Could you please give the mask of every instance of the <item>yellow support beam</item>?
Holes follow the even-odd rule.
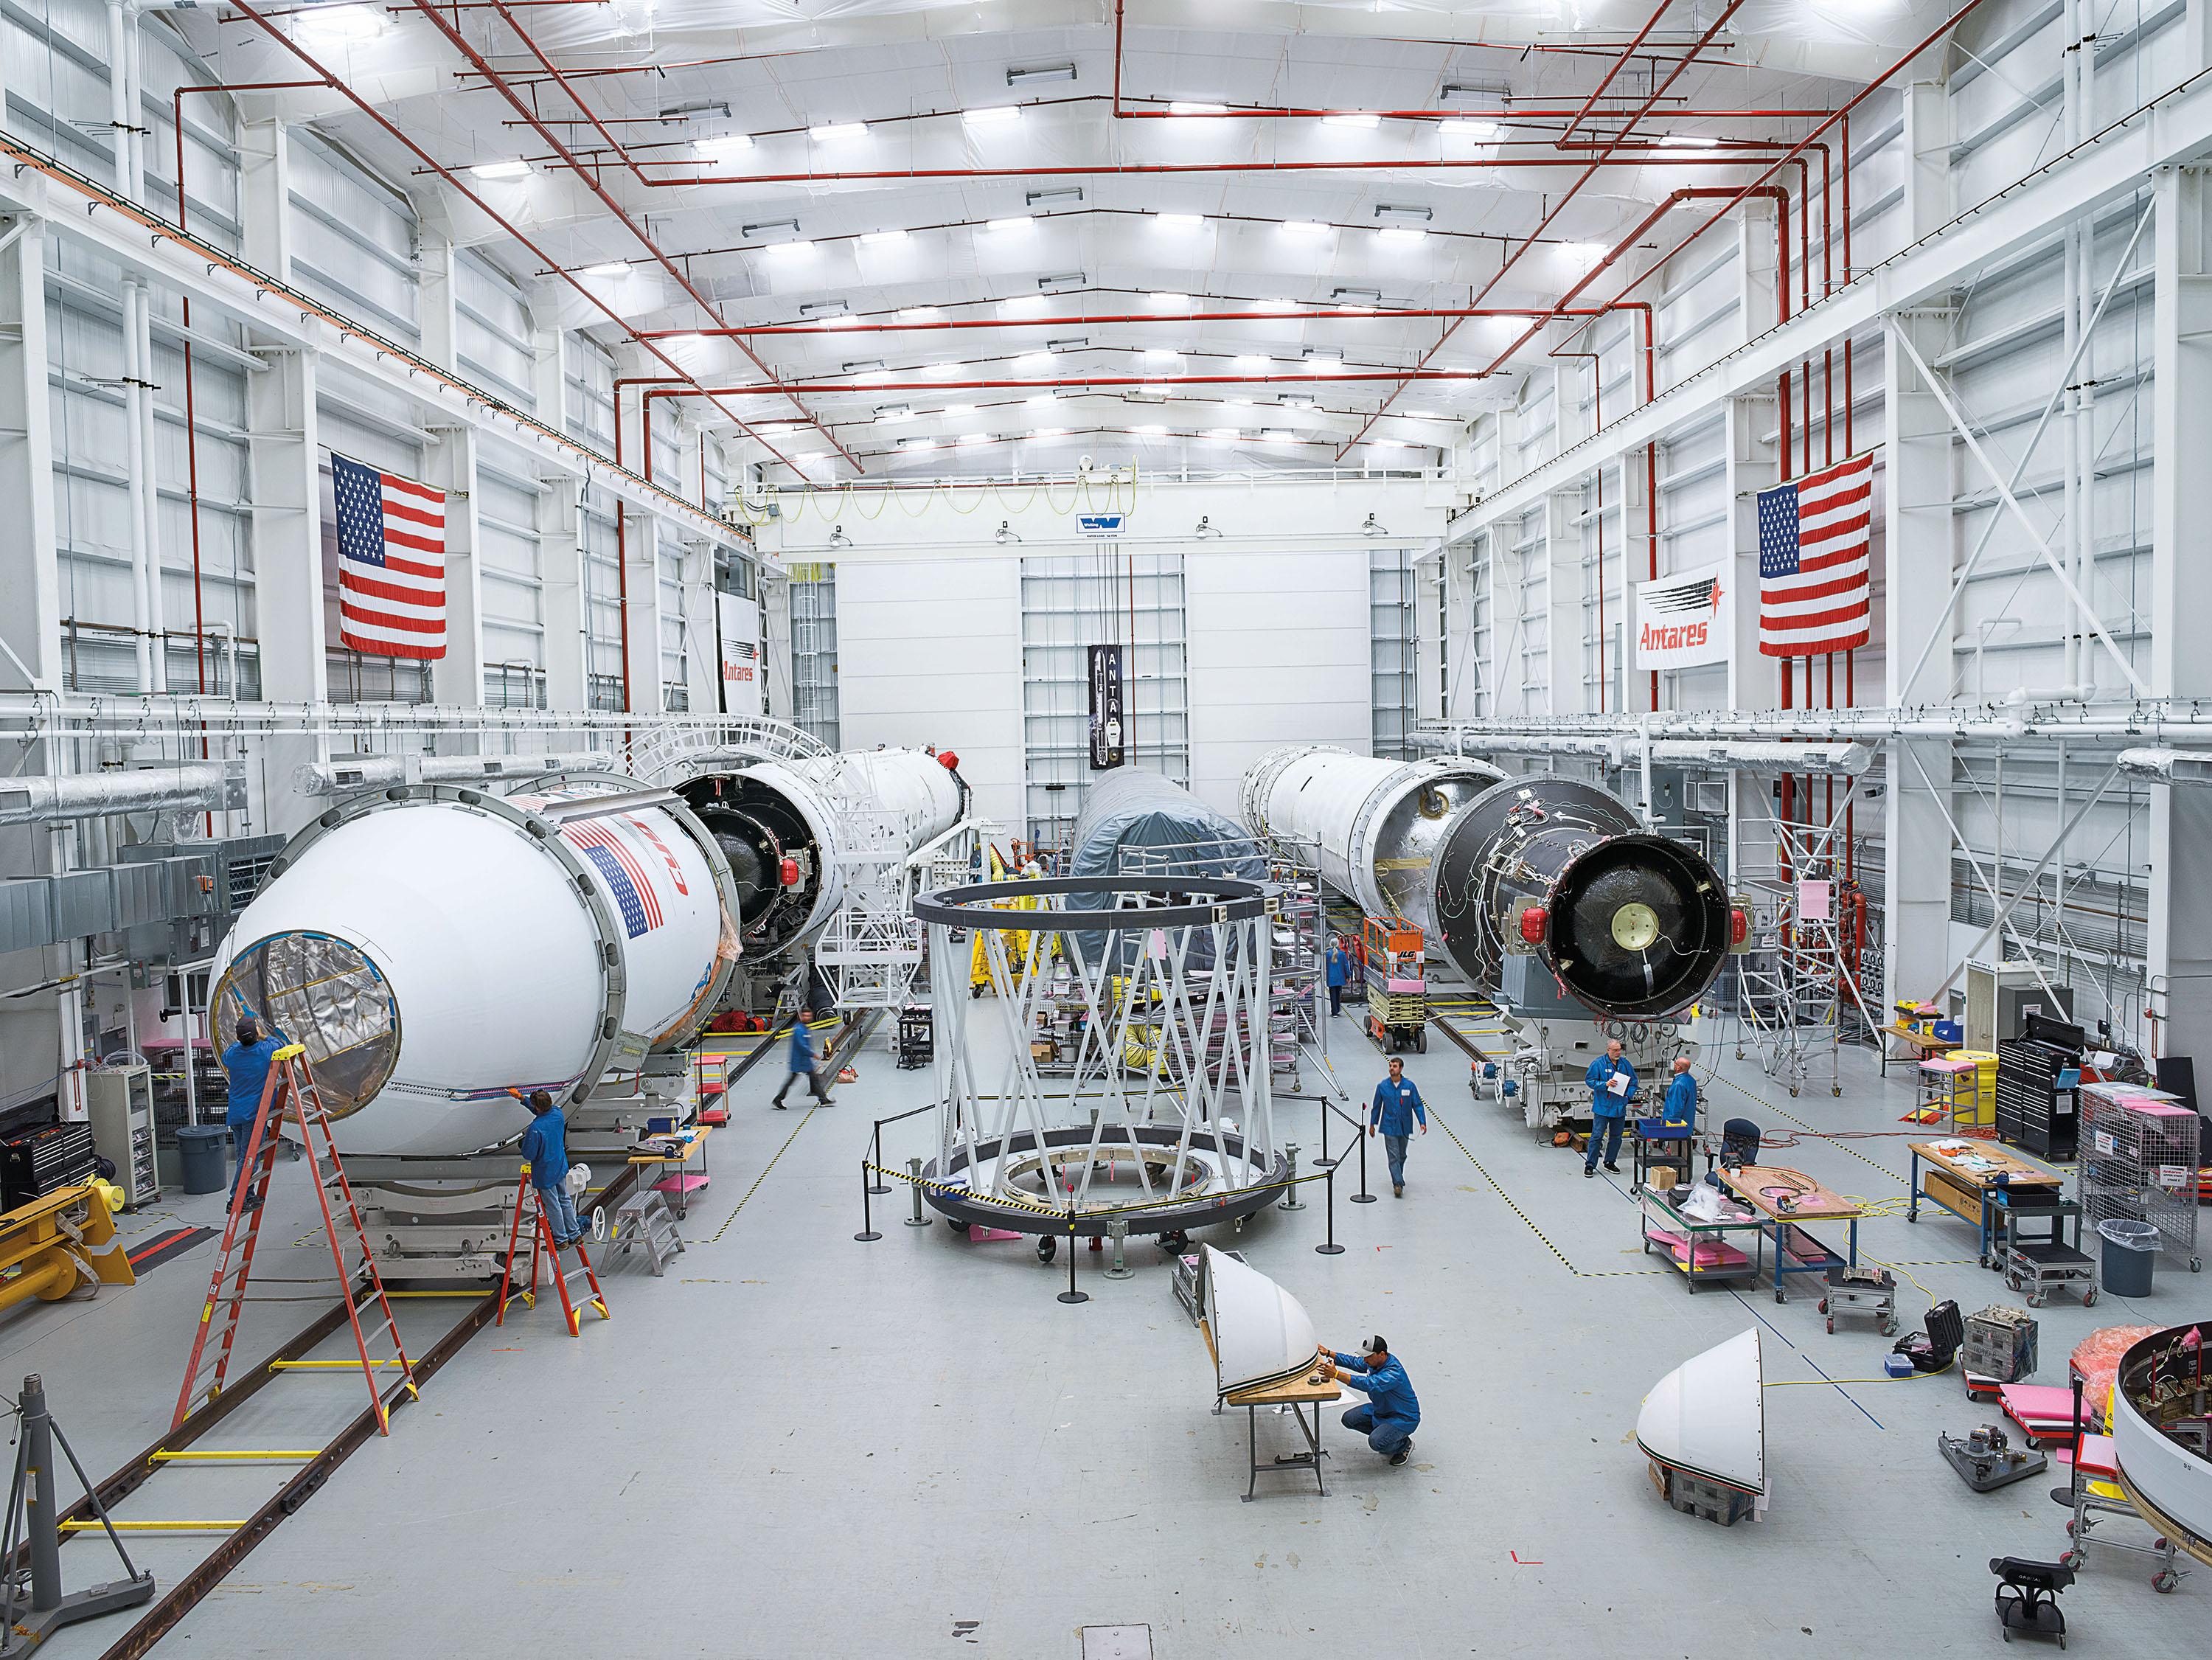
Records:
[[[320,1456],[323,1450],[202,1450],[159,1451],[150,1455],[149,1462],[232,1461],[236,1460],[290,1462],[308,1462]]]
[[[234,1532],[246,1524],[245,1519],[231,1520],[127,1521],[115,1520],[105,1525],[97,1519],[87,1520],[64,1520],[57,1525],[61,1533],[72,1533],[104,1530],[105,1526],[111,1525],[118,1531],[150,1532]]]

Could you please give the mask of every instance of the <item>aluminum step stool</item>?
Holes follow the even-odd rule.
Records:
[[[655,1189],[626,1201],[617,1212],[612,1242],[618,1244],[625,1257],[638,1245],[647,1250],[652,1273],[657,1277],[664,1274],[666,1262],[686,1249],[663,1195]]]

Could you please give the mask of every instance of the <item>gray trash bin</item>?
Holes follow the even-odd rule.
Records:
[[[226,1185],[226,1155],[230,1138],[227,1126],[185,1126],[177,1130],[182,1186],[187,1194],[204,1194],[222,1190]]]
[[[2097,1228],[2102,1238],[2102,1289],[2109,1294],[2125,1297],[2145,1297],[2152,1293],[2154,1266],[2160,1246],[2160,1233],[2154,1225],[2129,1219],[2111,1219],[2100,1222]]]

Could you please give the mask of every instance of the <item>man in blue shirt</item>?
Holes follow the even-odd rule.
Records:
[[[1369,1134],[1371,1139],[1379,1130],[1383,1139],[1395,1196],[1402,1198],[1404,1184],[1404,1159],[1416,1120],[1423,1134],[1426,1133],[1425,1105],[1416,1085],[1403,1077],[1403,1061],[1394,1057],[1389,1062],[1389,1077],[1377,1085],[1372,1102]]]
[[[1371,1450],[1386,1456],[1392,1466],[1405,1463],[1413,1450],[1413,1432],[1420,1420],[1419,1405],[1401,1364],[1388,1352],[1384,1340],[1379,1335],[1370,1338],[1359,1356],[1321,1350],[1332,1361],[1331,1376],[1369,1395],[1369,1404],[1345,1411],[1340,1420],[1348,1428],[1367,1435]]]
[[[815,1049],[809,1023],[812,1017],[811,1009],[800,1010],[793,1030],[787,1076],[772,1100],[776,1110],[785,1110],[785,1097],[794,1081],[805,1078],[820,1105],[834,1104],[817,1068]]]
[[[1673,1062],[1674,1073],[1665,1095],[1662,1106],[1662,1125],[1668,1131],[1694,1129],[1699,1091],[1691,1070],[1692,1063],[1687,1055],[1680,1055]]]
[[[540,1205],[552,1231],[556,1248],[577,1244],[583,1231],[566,1179],[570,1167],[565,1147],[565,1119],[546,1090],[532,1090],[526,1102],[534,1118],[522,1137],[520,1148],[526,1174],[538,1192]]]
[[[1328,988],[1332,1017],[1340,1015],[1342,992],[1348,980],[1350,960],[1340,938],[1333,937],[1326,964],[1327,983]]]
[[[1608,1041],[1607,1055],[1591,1064],[1585,1075],[1593,1093],[1592,1126],[1589,1139],[1585,1167],[1585,1178],[1594,1177],[1601,1156],[1601,1144],[1604,1142],[1603,1165],[1607,1171],[1618,1173],[1617,1159],[1628,1101],[1638,1087],[1634,1068],[1625,1060],[1622,1043],[1618,1038]]]
[[[274,1056],[282,1044],[276,1036],[263,1037],[258,1021],[251,1015],[240,1018],[236,1025],[236,1040],[220,1057],[228,1077],[227,1122],[237,1164],[231,1185],[230,1207],[237,1207],[254,1124],[260,1114]],[[257,1195],[247,1192],[244,1202],[245,1209],[257,1209],[261,1202]],[[276,1125],[270,1124],[267,1134],[276,1134]]]

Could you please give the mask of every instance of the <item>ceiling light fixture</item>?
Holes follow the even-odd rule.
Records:
[[[1209,440],[1218,441],[1233,441],[1240,436],[1240,429],[1233,427],[1224,427],[1206,429],[1203,435]],[[1218,536],[1221,533],[1217,530],[1207,532],[1204,527],[1205,522],[1202,519],[1200,534]]]
[[[796,236],[800,229],[799,222],[795,218],[775,221],[745,223],[742,225],[741,234],[743,240],[750,240],[771,236]]]
[[[810,125],[808,131],[810,138],[817,142],[838,142],[860,138],[866,136],[867,127],[864,122],[831,123]]]
[[[1042,291],[1082,286],[1087,281],[1083,271],[1073,271],[1043,276],[1037,278],[1037,286]]]
[[[1302,356],[1310,368],[1333,368],[1342,366],[1343,354],[1340,349],[1309,346],[1303,349]]]
[[[598,264],[582,268],[582,275],[601,277],[622,277],[629,274],[631,267],[629,262],[617,260]]]
[[[1073,63],[1036,66],[1008,66],[1006,70],[1006,82],[1010,87],[1075,81],[1079,78],[1077,65]]]
[[[1333,306],[1340,308],[1348,307],[1365,309],[1380,306],[1382,294],[1380,289],[1340,287],[1332,290],[1331,298]]]
[[[337,43],[359,42],[380,38],[386,30],[387,19],[368,5],[325,5],[300,15],[295,26],[297,32],[322,42]]]
[[[1270,367],[1272,360],[1267,356],[1254,355],[1237,356],[1233,360],[1235,367],[1248,373],[1263,373]]]
[[[1025,400],[1027,406],[1033,409],[1048,410],[1056,407],[1057,400],[1055,396],[1050,392],[1033,396]]]
[[[1289,312],[1297,310],[1299,302],[1287,299],[1273,298],[1261,300],[1254,303],[1259,310],[1269,312]]]
[[[1189,302],[1189,296],[1186,294],[1156,291],[1148,295],[1153,304],[1174,307],[1187,306]]]
[[[1145,348],[1140,354],[1146,359],[1151,361],[1180,362],[1185,355],[1179,350],[1170,348]]]
[[[936,439],[925,435],[916,435],[900,440],[897,446],[901,452],[917,453],[934,450],[938,446]]]
[[[1148,398],[1165,399],[1170,395],[1170,388],[1165,383],[1144,383],[1138,390],[1139,396]]]
[[[1426,205],[1379,204],[1374,208],[1374,217],[1381,223],[1427,224],[1433,220],[1433,209]]]
[[[921,306],[899,308],[895,314],[900,320],[911,322],[935,320],[940,319],[942,314],[939,307],[932,306]]]
[[[1425,228],[1402,225],[1387,225],[1379,228],[1376,234],[1380,240],[1404,244],[1417,243],[1425,240],[1428,233]]]
[[[1133,435],[1152,436],[1166,435],[1168,429],[1164,424],[1145,424],[1134,427],[1129,429]]]
[[[1440,122],[1439,131],[1443,135],[1478,142],[1486,142],[1498,139],[1502,130],[1498,123],[1472,119],[1455,119]]]
[[[1221,116],[1229,113],[1228,106],[1214,103],[1176,100],[1170,102],[1169,113],[1176,116]]]
[[[945,417],[957,419],[974,415],[975,411],[973,405],[947,405],[942,412]]]
[[[811,252],[815,246],[810,241],[800,240],[770,244],[763,251],[771,255],[793,255]]]
[[[1029,229],[1033,227],[1034,221],[1030,216],[1023,215],[988,220],[983,228],[991,232],[1007,232]]]
[[[1065,351],[1076,351],[1087,349],[1089,344],[1086,336],[1047,339],[1046,347],[1047,354]]]
[[[692,147],[696,154],[703,158],[711,160],[750,151],[754,148],[754,140],[750,135],[743,133],[729,133],[692,140]]]
[[[1279,407],[1303,410],[1311,410],[1316,406],[1316,399],[1310,395],[1285,392],[1277,398],[1276,402]]]
[[[902,228],[863,234],[859,240],[866,246],[887,246],[902,243],[908,240],[909,233]]]
[[[1153,214],[1155,225],[1162,228],[1185,229],[1202,227],[1205,222],[1204,216],[1197,214],[1163,211]]]
[[[1570,259],[1585,265],[1594,264],[1603,257],[1606,251],[1602,244],[1592,243],[1568,243],[1562,245],[1562,252]]]
[[[811,319],[825,319],[847,314],[850,311],[849,302],[843,298],[802,304],[799,307],[801,317]]]
[[[963,446],[980,444],[990,441],[992,436],[989,433],[977,432],[961,435],[957,441]]]
[[[1321,123],[1325,126],[1359,130],[1373,130],[1379,126],[1379,117],[1373,114],[1352,113],[1340,113],[1323,117]]]
[[[1295,432],[1282,429],[1262,429],[1259,435],[1261,440],[1267,442],[1286,443],[1297,441],[1298,436]]]
[[[1011,124],[1020,120],[1021,112],[1019,106],[1000,106],[964,110],[962,113],[963,124],[971,125],[993,125]]]
[[[1066,435],[1066,429],[1056,427],[1041,427],[1033,429],[1030,435],[1035,439],[1042,439],[1055,438]]]
[[[1025,369],[1036,369],[1048,368],[1053,361],[1053,353],[1048,350],[1020,354],[1013,360],[1015,368]]]
[[[1370,537],[1384,536],[1389,534],[1387,528],[1380,525],[1372,511],[1370,511],[1359,528],[1362,532]]]
[[[911,407],[904,403],[876,407],[872,412],[875,419],[883,422],[902,421],[911,417]]]
[[[1079,204],[1084,199],[1084,191],[1079,187],[1066,187],[1030,191],[1026,193],[1026,204],[1033,209],[1040,207],[1066,209]]]
[[[1329,225],[1318,222],[1287,221],[1280,222],[1279,228],[1283,234],[1308,238],[1326,237],[1332,228]]]
[[[883,372],[885,366],[882,360],[864,360],[844,362],[841,373],[849,375]]]
[[[806,465],[827,460],[830,457],[830,452],[811,451],[791,457],[793,465]]]
[[[1031,315],[1048,309],[1046,301],[1040,297],[1025,295],[1010,299],[1003,302],[1001,308],[1010,315]]]
[[[702,99],[688,101],[659,110],[659,119],[663,122],[683,121],[697,115],[717,113],[726,119],[732,113],[728,101]]]
[[[534,170],[529,161],[522,160],[511,160],[473,166],[469,170],[478,179],[491,181],[512,180],[527,176]]]
[[[1448,102],[1486,100],[1510,103],[1513,95],[1509,83],[1501,81],[1444,84],[1441,89],[1442,99]]]
[[[1018,533],[1012,532],[1009,520],[1003,520],[994,536],[994,540],[999,545],[1018,544],[1022,539]]]
[[[835,526],[827,545],[833,550],[851,548],[854,544],[851,539],[842,529],[842,526]]]

